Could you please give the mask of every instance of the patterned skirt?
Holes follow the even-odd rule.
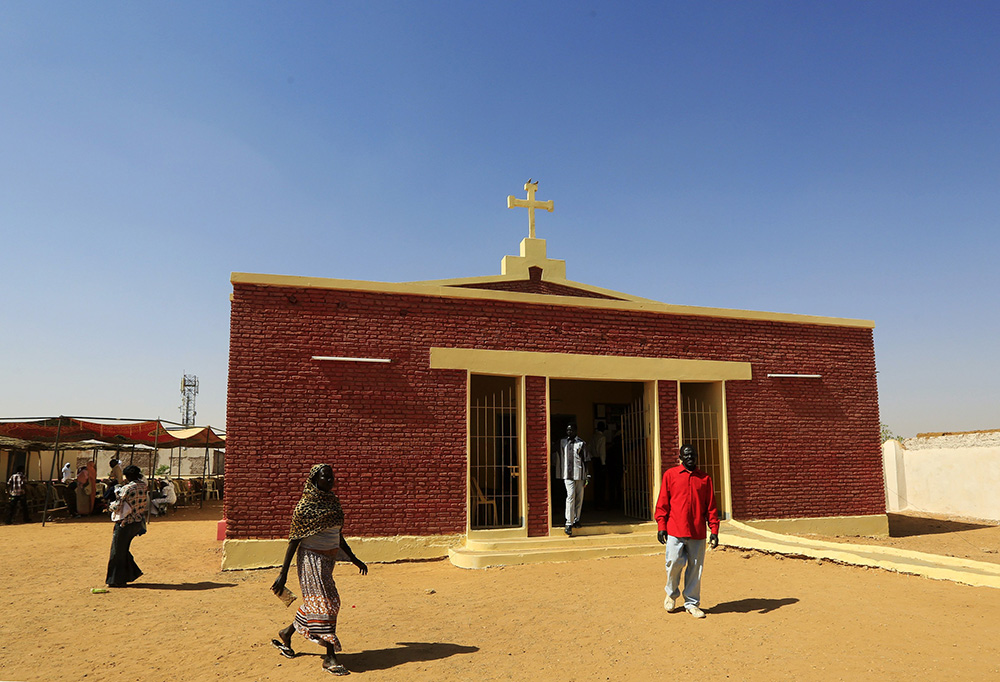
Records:
[[[332,644],[336,652],[341,651],[341,644],[336,634],[336,628],[341,602],[333,577],[335,557],[317,553],[301,547],[297,551],[297,568],[302,596],[302,603],[296,613],[294,620],[294,629],[308,640],[323,644]]]

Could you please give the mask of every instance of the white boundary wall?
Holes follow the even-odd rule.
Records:
[[[887,512],[910,511],[944,514],[1000,521],[1000,432],[981,432],[975,433],[928,436],[906,439],[903,444],[893,439],[883,444],[883,454],[887,507]]]

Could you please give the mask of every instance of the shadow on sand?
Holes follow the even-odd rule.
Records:
[[[989,524],[984,524],[962,521],[889,513],[888,517],[889,523],[889,535],[893,538],[940,534],[981,529],[993,527]]]
[[[175,584],[157,583],[135,583],[128,585],[128,589],[170,590],[179,591],[199,591],[235,587],[237,583],[220,583],[204,581],[196,583],[179,583]]]
[[[761,598],[746,598],[744,599],[721,603],[709,608],[705,608],[704,611],[711,614],[732,613],[743,613],[758,612],[762,614],[769,613],[781,607],[793,604],[800,601],[796,598],[769,599]]]
[[[437,642],[433,643],[421,642],[397,642],[397,647],[366,651],[355,653],[339,653],[337,657],[340,662],[353,672],[364,672],[389,669],[402,664],[414,662],[423,662],[442,659],[459,654],[468,654],[478,652],[479,647]],[[298,656],[305,655],[323,656],[323,653],[299,653]]]

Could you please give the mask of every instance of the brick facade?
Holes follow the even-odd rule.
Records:
[[[529,536],[544,536],[548,534],[549,522],[549,491],[548,442],[546,437],[547,415],[547,407],[546,396],[547,382],[545,377],[527,376],[525,380],[525,393],[527,464],[527,502],[528,506],[527,529]]]
[[[225,512],[229,538],[279,538],[287,535],[290,514],[311,464],[325,461],[334,465],[347,517],[345,533],[363,536],[461,534],[466,529],[466,372],[429,369],[429,347],[447,347],[750,362],[754,379],[726,382],[732,500],[735,519],[884,514],[873,338],[869,328],[670,314],[561,305],[243,283],[236,282],[232,304],[228,405]],[[530,535],[548,534],[548,506],[545,377],[526,377],[527,525]],[[665,465],[673,464],[677,432],[676,381],[658,381],[660,440]],[[389,358],[390,364],[311,361],[312,355]],[[821,373],[820,380],[766,378],[768,373]]]
[[[678,406],[677,394],[678,382],[661,380],[657,382],[657,388],[659,408],[661,471],[676,465],[678,452],[677,445],[679,439]]]

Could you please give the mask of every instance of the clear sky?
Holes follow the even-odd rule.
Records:
[[[568,278],[669,303],[873,319],[882,418],[897,434],[1000,428],[1000,271],[1000,4],[988,2],[244,2],[9,2],[0,3],[0,417],[67,415],[179,419],[181,374],[199,375],[198,423],[224,425],[231,271],[393,281],[499,274],[500,258],[515,253],[528,228],[525,212],[505,209],[530,176],[540,182],[538,199],[554,199],[556,212],[537,215],[538,236],[547,240],[549,257],[567,260]]]

